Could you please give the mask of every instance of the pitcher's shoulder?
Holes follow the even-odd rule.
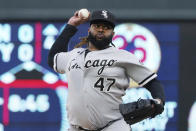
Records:
[[[113,52],[116,54],[124,55],[127,56],[125,55],[131,56],[135,55],[134,54],[126,50],[117,48],[113,48]]]
[[[87,49],[85,48],[75,48],[69,52],[72,52],[70,53],[76,54],[81,53]]]

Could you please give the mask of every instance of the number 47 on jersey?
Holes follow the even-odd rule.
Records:
[[[105,90],[109,91],[112,85],[114,85],[115,82],[115,79],[112,78],[103,78],[103,77],[101,77],[95,82],[95,84],[94,84],[94,88],[100,88],[100,91],[103,91],[105,89]],[[109,85],[107,87],[106,84],[104,82],[109,82]],[[104,79],[106,80],[104,81]],[[105,88],[106,88],[106,89]]]

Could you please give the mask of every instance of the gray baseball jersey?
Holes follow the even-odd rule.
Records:
[[[122,103],[122,97],[125,93],[125,91],[129,86],[130,78],[137,82],[141,86],[145,84],[157,76],[157,75],[142,65],[139,61],[134,55],[127,51],[118,49],[114,47],[110,47],[103,50],[93,51],[89,52],[86,56],[86,49],[82,48],[76,48],[69,52],[62,52],[55,55],[54,60],[54,71],[61,73],[66,73],[67,78],[68,82],[68,98],[67,105],[68,119],[71,125],[77,125],[91,130],[99,128],[104,126],[110,121],[118,119],[122,117],[119,111],[119,104]]]

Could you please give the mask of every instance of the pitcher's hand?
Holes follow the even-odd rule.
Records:
[[[89,19],[89,17],[85,19],[84,19],[80,17],[79,18],[78,12],[80,11],[76,11],[74,14],[74,16],[72,16],[69,20],[67,24],[74,25],[72,26],[77,26],[84,23],[85,21],[86,23]],[[89,16],[90,16],[90,15],[89,14]]]

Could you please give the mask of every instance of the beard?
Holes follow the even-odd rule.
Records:
[[[88,40],[89,41],[98,49],[101,50],[101,49],[105,49],[106,48],[110,46],[108,45],[112,42],[112,38],[113,36],[111,33],[111,35],[107,37],[103,37],[103,38],[99,40],[95,37],[97,36],[95,36],[90,32],[89,31]]]

